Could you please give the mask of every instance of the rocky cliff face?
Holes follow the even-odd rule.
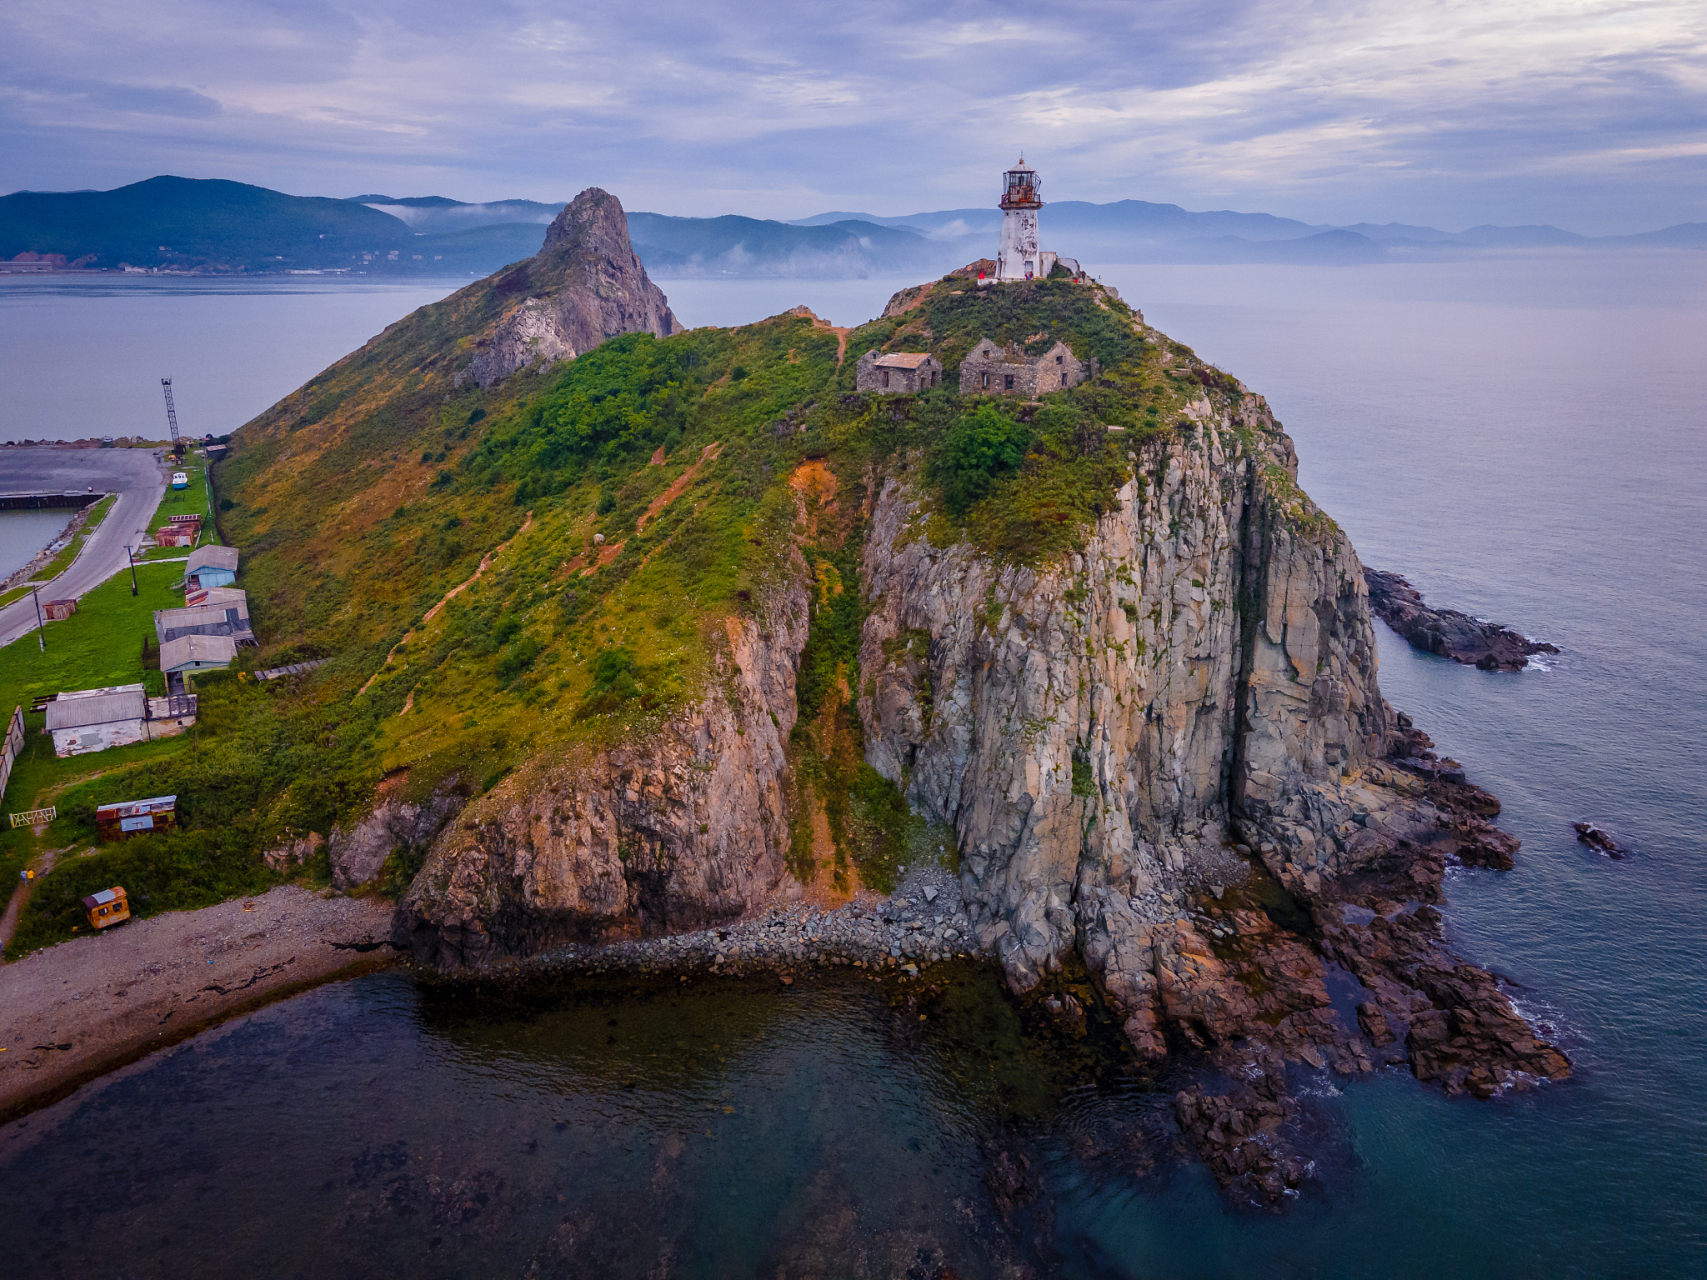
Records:
[[[784,744],[796,718],[795,672],[808,630],[805,566],[773,591],[755,618],[731,620],[715,648],[717,676],[700,702],[644,737],[602,751],[586,750],[566,758],[543,757],[510,779],[442,837],[398,909],[393,940],[423,961],[454,970],[567,942],[609,940],[684,930],[743,915],[755,906],[799,895],[784,866],[788,837],[783,784]]]
[[[459,376],[486,387],[537,361],[543,368],[578,355],[621,333],[644,332],[664,338],[680,328],[662,292],[647,275],[632,247],[622,206],[614,196],[596,187],[581,192],[551,223],[539,254],[498,277],[497,292],[517,299],[490,334],[478,340],[476,355]]]
[[[1517,843],[1488,823],[1499,804],[1435,761],[1428,740],[1381,699],[1365,575],[1347,538],[1297,489],[1295,454],[1261,399],[1245,393],[1218,407],[1203,397],[1187,409],[1193,428],[1130,455],[1136,471],[1079,556],[1038,570],[999,565],[964,544],[940,549],[923,537],[921,501],[903,477],[888,480],[877,499],[864,566],[872,607],[863,636],[861,710],[871,764],[900,785],[915,808],[958,832],[964,893],[980,940],[998,953],[1014,990],[1024,993],[1082,962],[1115,1008],[1141,1058],[1208,1049],[1239,1084],[1229,1095],[1180,1094],[1178,1120],[1220,1178],[1274,1199],[1304,1174],[1278,1133],[1296,1107],[1286,1092],[1287,1061],[1353,1073],[1407,1061],[1419,1077],[1482,1096],[1569,1073],[1566,1058],[1533,1036],[1495,980],[1446,951],[1434,902],[1448,861],[1509,867]],[[1356,1024],[1335,1012],[1329,981],[1357,997]]]
[[[913,806],[959,833],[969,895],[1016,988],[1026,990],[1077,946],[1084,924],[1079,906],[1106,889],[1145,899],[1184,865],[1189,845],[1219,845],[1237,826],[1241,804],[1274,802],[1312,781],[1329,781],[1384,754],[1389,714],[1375,683],[1375,648],[1361,574],[1349,542],[1296,491],[1292,450],[1258,397],[1246,396],[1229,414],[1217,415],[1205,398],[1192,406],[1195,432],[1131,456],[1137,470],[1080,555],[1041,570],[1000,566],[963,545],[943,550],[914,535],[919,502],[905,483],[891,479],[878,499],[864,566],[873,601],[860,655],[866,682],[860,704],[873,765],[902,785]],[[928,656],[896,639],[928,634]]]
[[[1449,862],[1509,867],[1516,842],[1490,825],[1499,804],[1431,754],[1429,741],[1381,698],[1366,577],[1345,535],[1297,488],[1295,451],[1263,400],[1220,373],[1193,364],[1165,375],[1203,388],[1172,427],[1126,453],[1131,472],[1077,554],[1035,567],[1002,562],[966,543],[933,544],[931,512],[905,457],[872,464],[861,572],[866,607],[854,695],[869,763],[899,786],[914,811],[956,831],[963,901],[978,945],[998,955],[1014,991],[1060,1009],[1081,1007],[1049,993],[1090,975],[1141,1058],[1206,1051],[1237,1085],[1224,1095],[1182,1092],[1176,1114],[1218,1175],[1276,1198],[1302,1174],[1278,1133],[1295,1108],[1286,1091],[1289,1062],[1350,1074],[1400,1062],[1449,1089],[1485,1095],[1569,1073],[1568,1061],[1529,1030],[1495,980],[1447,951],[1434,905]],[[801,891],[784,866],[788,824],[785,743],[797,717],[794,681],[808,632],[807,566],[796,555],[783,585],[717,642],[720,677],[692,709],[615,745],[537,759],[448,827],[398,911],[395,938],[422,959],[453,970],[554,945],[674,932],[734,918]],[[1149,344],[1191,360],[1133,319]]]

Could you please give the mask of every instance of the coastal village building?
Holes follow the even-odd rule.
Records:
[[[46,705],[46,730],[52,735],[56,756],[62,758],[146,740],[148,733],[146,726],[148,702],[142,683],[109,688],[62,693]]]
[[[135,801],[112,803],[96,806],[96,822],[99,839],[104,843],[123,840],[135,835],[167,831],[176,827],[175,794]]]
[[[224,669],[236,658],[236,641],[229,635],[187,634],[166,642],[160,648],[161,671],[169,676],[211,669]]]
[[[162,645],[185,636],[194,635],[231,637],[238,645],[253,644],[255,640],[249,621],[245,591],[228,588],[214,588],[207,591],[189,593],[197,601],[189,607],[156,611],[154,617],[158,641]],[[226,598],[216,601],[209,599],[215,592]]]
[[[861,392],[890,393],[913,393],[941,384],[943,366],[929,353],[880,353],[873,348],[860,358],[856,366],[856,389]]]
[[[1064,343],[1059,341],[1041,355],[1029,356],[1016,346],[1001,347],[986,337],[973,348],[960,364],[960,394],[1018,395],[1027,398],[1077,385],[1094,373],[1094,362],[1081,362]]]
[[[186,565],[186,581],[191,588],[225,586],[234,583],[239,559],[237,548],[211,545],[197,548],[191,554]]]
[[[198,515],[173,515],[167,524],[160,527],[155,531],[154,540],[157,546],[179,546],[194,547],[200,539],[202,517]]]
[[[142,683],[91,690],[62,692],[46,705],[46,730],[53,738],[56,755],[62,758],[174,735],[195,724],[197,697],[183,694],[150,699]]]

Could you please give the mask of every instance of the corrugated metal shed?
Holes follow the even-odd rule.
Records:
[[[234,603],[216,606],[209,604],[183,608],[156,611],[154,616],[158,642],[163,645],[175,639],[191,634],[209,636],[228,635],[240,641],[251,639],[252,633],[244,604]]]
[[[242,617],[248,618],[246,590],[230,587],[210,587],[189,591],[186,595],[186,607],[215,607],[223,609],[236,604]]]
[[[203,568],[220,568],[235,572],[239,561],[239,551],[233,547],[209,545],[198,548],[190,554],[186,566],[186,574],[193,575]]]
[[[146,700],[144,692],[139,688],[133,691],[129,690],[81,697],[60,697],[46,705],[46,729],[50,731],[140,720],[145,716]]]
[[[161,670],[167,673],[204,667],[224,667],[236,658],[236,642],[229,636],[188,635],[172,640],[161,646],[160,653]]]

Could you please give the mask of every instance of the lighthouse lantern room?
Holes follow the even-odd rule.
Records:
[[[1037,212],[1042,206],[1039,175],[1021,158],[1017,165],[1006,172],[1000,204],[1003,214],[996,279],[1001,282],[1047,277],[1053,267],[1056,255],[1040,249]]]

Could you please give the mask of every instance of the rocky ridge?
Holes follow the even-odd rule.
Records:
[[[534,365],[541,371],[563,360],[569,360],[620,333],[647,332],[662,338],[681,329],[662,292],[650,279],[631,245],[625,214],[617,198],[599,188],[588,188],[571,201],[549,226],[542,249],[532,258],[497,276],[496,292],[517,299],[489,333],[477,339],[475,357],[456,377],[488,388],[520,369]]]

